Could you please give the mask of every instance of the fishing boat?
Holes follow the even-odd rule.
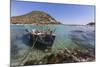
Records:
[[[33,43],[31,46],[34,46],[34,48],[42,50],[48,49],[52,48],[52,46],[54,42],[56,36],[55,35],[50,29],[48,31],[44,31],[38,30],[33,29],[30,33],[30,40],[34,42]]]

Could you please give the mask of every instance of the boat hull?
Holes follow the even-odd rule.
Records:
[[[55,39],[55,35],[43,34],[42,35],[32,35],[32,34],[30,34],[31,38],[30,40],[33,41],[33,44],[31,46],[34,45],[34,47],[36,49],[44,50],[49,48],[52,48],[52,45],[53,45]],[[37,41],[36,41],[36,38],[37,38]],[[34,42],[36,43],[34,44]],[[36,42],[35,41],[36,41]]]

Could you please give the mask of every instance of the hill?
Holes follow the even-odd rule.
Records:
[[[14,24],[61,24],[58,22],[52,17],[48,14],[44,12],[40,11],[33,11],[31,12],[23,15],[17,16],[15,16],[11,17],[11,23]]]
[[[91,22],[86,25],[95,26],[95,22]]]

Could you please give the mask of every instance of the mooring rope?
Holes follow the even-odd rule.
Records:
[[[28,58],[27,57],[30,55],[30,51],[34,48],[34,46],[36,43],[38,39],[38,36],[37,36],[35,41],[32,46],[27,53],[25,53],[23,58],[22,59],[19,63],[18,66],[22,65],[23,63],[24,65],[24,60]],[[50,38],[53,40],[53,37]],[[55,30],[52,32],[55,32],[56,28]]]
[[[23,58],[18,65],[19,67],[22,63],[23,65],[24,60],[28,57],[30,52],[34,47],[34,46],[36,43],[38,39],[38,37],[36,37],[36,39],[29,51],[26,53],[25,53]]]

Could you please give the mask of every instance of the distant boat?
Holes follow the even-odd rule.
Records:
[[[32,30],[28,32],[30,32],[30,40],[33,41],[33,45],[30,46],[34,46],[34,48],[36,48],[36,49],[45,50],[46,49],[52,48],[52,45],[53,45],[55,38],[56,37],[55,34],[52,31],[49,30],[48,31],[35,30],[35,29]],[[37,39],[37,40],[36,40]],[[35,41],[36,41],[36,42]],[[34,43],[35,42],[35,43]]]

